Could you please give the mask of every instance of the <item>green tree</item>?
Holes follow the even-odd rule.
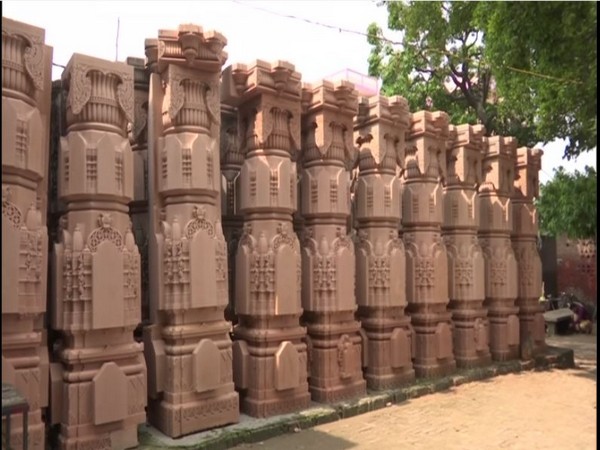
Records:
[[[414,110],[433,108],[448,112],[453,123],[482,123],[489,135],[501,134],[515,136],[522,145],[532,146],[561,138],[568,142],[564,157],[569,158],[596,147],[597,96],[596,5],[591,2],[384,2],[388,12],[388,28],[399,31],[400,39],[396,42],[385,39],[381,30],[375,23],[368,27],[368,42],[373,46],[369,58],[369,74],[383,79],[382,92],[386,95],[404,95]]]
[[[594,168],[586,166],[584,172],[567,173],[562,166],[555,170],[554,178],[541,186],[539,198],[536,202],[540,225],[541,234],[556,236],[565,235],[573,239],[596,239],[597,219],[597,174]]]

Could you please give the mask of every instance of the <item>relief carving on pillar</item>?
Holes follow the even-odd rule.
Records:
[[[6,265],[2,276],[17,282],[17,289],[11,288],[10,283],[3,284],[2,304],[4,313],[28,313],[41,312],[45,310],[46,277],[47,253],[47,231],[43,223],[40,208],[40,200],[31,203],[25,217],[17,204],[11,202],[12,198],[12,190],[9,186],[3,185],[2,194],[2,206],[3,234],[6,246],[3,251],[3,259]]]
[[[7,76],[11,73],[19,72],[26,75],[33,88],[38,91],[45,89],[46,79],[47,63],[44,56],[45,52],[45,30],[3,17],[2,22],[2,38],[4,50],[3,69],[3,87],[18,90],[33,98],[35,94],[19,84],[15,78]]]
[[[72,60],[74,65],[68,79],[69,87],[67,101],[72,113],[76,115],[80,114],[84,108],[92,98],[92,86],[91,73],[98,73],[103,75],[108,78],[116,78],[120,81],[117,86],[115,98],[107,97],[104,101],[116,100],[128,122],[133,122],[134,118],[134,101],[133,78],[131,71],[110,69],[103,69],[101,64],[97,64],[98,59],[75,54]],[[94,101],[103,100],[99,98],[94,98]]]

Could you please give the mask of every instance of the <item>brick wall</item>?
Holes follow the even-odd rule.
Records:
[[[595,245],[582,245],[582,243],[574,240],[570,240],[565,237],[559,237],[556,241],[557,269],[557,292],[571,292],[581,299],[589,302],[596,303],[597,297],[597,265]]]

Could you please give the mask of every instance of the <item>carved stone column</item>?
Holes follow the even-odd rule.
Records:
[[[542,150],[523,147],[517,150],[516,172],[512,202],[513,214],[512,243],[518,270],[518,290],[517,305],[519,309],[521,357],[528,358],[545,348],[545,322],[543,316],[544,308],[540,305],[539,298],[542,294],[542,265],[537,245],[538,231],[538,221],[537,212],[533,202],[539,194],[539,183],[538,174],[541,169],[541,158],[543,154]]]
[[[48,357],[45,324],[48,246],[48,236],[46,222],[51,90],[51,67],[52,49],[44,44],[45,30],[2,17],[2,381],[13,385],[27,400],[29,405],[28,424],[29,449],[45,449],[44,425],[42,421],[42,409],[48,405]],[[10,448],[22,448],[23,426],[21,415],[13,415],[11,419]]]
[[[515,173],[516,140],[511,137],[494,136],[484,139],[483,182],[480,186],[480,227],[479,231],[480,243],[484,253],[485,267],[485,298],[484,307],[487,309],[490,329],[490,351],[494,360],[500,361],[519,358],[519,328],[518,309],[515,305],[518,285],[516,262],[510,239],[513,225],[511,198]]]
[[[431,377],[444,375],[454,370],[456,365],[453,352],[451,317],[447,309],[448,301],[448,264],[446,248],[441,239],[441,227],[443,216],[442,180],[446,170],[446,141],[448,134],[448,116],[442,112],[422,111],[412,114],[409,141],[406,152],[402,203],[403,211],[404,242],[406,247],[407,266],[406,277],[409,311],[416,336],[416,348],[412,358],[417,377]]]
[[[55,353],[58,363],[53,365],[51,373],[51,423],[60,423],[59,447],[64,449],[95,448],[109,449],[133,447],[137,445],[137,426],[145,421],[146,391],[146,370],[142,353],[142,345],[133,340],[133,331],[140,322],[140,257],[134,238],[127,207],[133,196],[133,157],[126,132],[128,124],[133,120],[133,69],[124,63],[110,62],[75,53],[63,73],[63,86],[67,92],[66,117],[66,135],[61,141],[59,172],[59,195],[66,206],[66,214],[61,217],[59,241],[54,247],[55,290],[53,300],[52,327],[62,332],[63,339]]]
[[[141,263],[141,293],[142,319],[143,323],[149,322],[150,314],[148,277],[148,225],[149,221],[148,206],[148,154],[147,137],[148,107],[149,74],[146,68],[144,59],[129,57],[126,62],[134,68],[134,120],[129,133],[129,137],[133,152],[133,200],[130,205],[130,212],[135,240],[140,253]]]
[[[404,164],[405,136],[410,124],[410,115],[407,102],[403,97],[376,97],[361,100],[355,124],[355,137],[359,146],[358,173],[354,189],[354,217],[358,230],[358,239],[356,253],[357,268],[356,272],[358,312],[363,332],[363,364],[368,387],[376,390],[391,389],[413,380],[415,376],[411,360],[416,343],[409,317],[404,313],[407,305],[406,292],[406,258],[404,245],[398,234],[401,216],[401,181],[398,176],[399,170]]]
[[[144,350],[149,369],[149,421],[168,436],[175,437],[238,421],[239,417],[239,398],[234,389],[232,373],[232,344],[229,336],[230,324],[224,320],[224,310],[228,302],[227,246],[222,232],[220,195],[221,177],[219,158],[220,110],[220,72],[227,55],[223,50],[227,40],[221,34],[193,25],[181,25],[177,31],[161,30],[157,40],[146,40],[147,64],[152,73],[150,83],[149,134],[151,241],[150,248],[151,316],[154,324],[144,330]]]
[[[303,140],[300,160],[302,165],[301,184],[301,211],[304,218],[304,236],[302,244],[302,303],[304,311],[303,319],[307,327],[309,350],[309,386],[313,401],[325,403],[336,402],[366,394],[366,384],[362,374],[360,324],[354,318],[356,307],[354,287],[355,271],[355,259],[354,244],[347,232],[347,221],[350,214],[350,170],[357,155],[353,141],[353,118],[358,109],[357,92],[352,84],[346,81],[334,84],[325,80],[315,86],[305,84],[302,91],[303,108],[302,131]]]
[[[448,256],[449,308],[452,313],[454,354],[458,366],[465,368],[488,364],[491,360],[488,341],[489,327],[486,310],[482,307],[485,297],[484,260],[483,253],[478,241],[477,232],[479,225],[479,199],[477,188],[482,180],[483,139],[484,129],[482,125],[461,125],[457,127],[450,125],[450,138],[448,142],[447,167],[444,190],[444,222],[442,228]]]
[[[300,410],[308,406],[310,399],[307,381],[306,329],[298,325],[301,313],[301,259],[299,242],[292,228],[292,216],[297,204],[296,166],[289,156],[300,150],[301,86],[299,73],[287,62],[268,63],[257,61],[249,65],[237,64],[226,69],[223,75],[224,102],[238,107],[240,143],[245,158],[240,175],[240,211],[244,216],[244,233],[240,241],[236,258],[236,296],[235,307],[239,322],[234,331],[234,369],[236,386],[242,396],[242,410],[251,416],[264,417]]]
[[[221,118],[220,153],[222,184],[221,206],[223,217],[223,231],[228,247],[229,302],[225,312],[226,318],[236,324],[237,320],[234,301],[235,297],[235,255],[243,227],[243,217],[239,212],[239,175],[245,157],[241,152],[240,143],[238,137],[238,117],[236,108],[221,103]]]

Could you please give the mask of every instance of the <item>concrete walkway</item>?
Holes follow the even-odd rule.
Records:
[[[574,349],[577,368],[573,369],[514,373],[454,387],[449,390],[413,399],[375,411],[253,444],[243,444],[233,448],[270,450],[291,449],[319,450],[372,449],[380,450],[395,449],[458,449],[463,450],[508,449],[589,450],[596,449],[596,375],[597,371],[596,348],[596,336],[590,335],[553,336],[547,340],[549,345]]]

